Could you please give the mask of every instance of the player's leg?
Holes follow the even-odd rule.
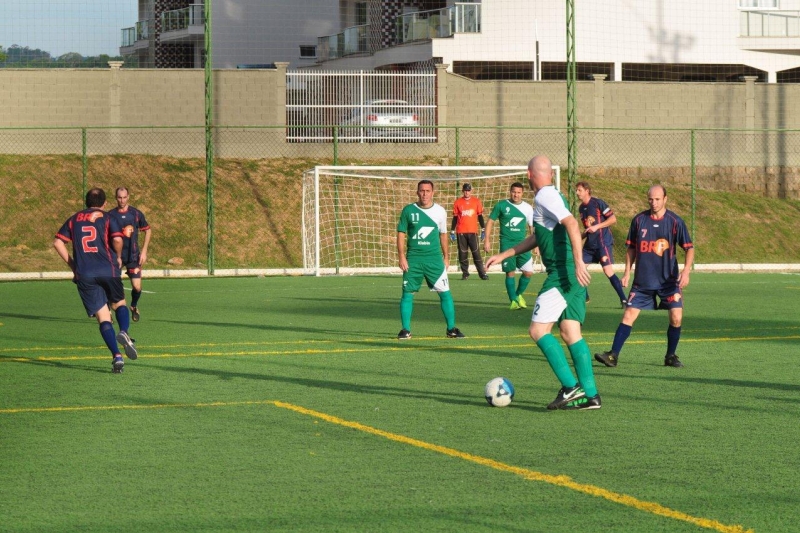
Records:
[[[446,322],[446,336],[449,338],[464,338],[463,334],[456,326],[455,308],[451,293],[446,269],[443,261],[439,263],[429,263],[425,265],[425,279],[429,288],[439,296],[440,302],[440,306]]]
[[[585,248],[582,250],[583,260],[586,265],[592,264],[597,262],[595,258],[595,251],[591,250]],[[590,303],[590,297],[588,288],[587,286],[585,293],[585,303]]]
[[[131,282],[132,290],[130,307],[131,317],[134,322],[138,322],[140,315],[138,308],[138,304],[142,291],[142,272],[137,263],[136,265],[127,269],[127,274]]]
[[[601,407],[601,401],[597,389],[592,366],[592,357],[589,347],[582,335],[581,326],[585,319],[586,311],[584,288],[576,284],[571,290],[564,295],[567,305],[559,325],[561,336],[567,345],[574,365],[580,387],[585,391],[585,398],[577,398],[562,407],[566,409],[597,409]]]
[[[409,262],[409,267],[407,271],[403,273],[403,280],[402,293],[400,303],[401,330],[398,334],[398,340],[405,340],[411,338],[411,319],[413,311],[413,302],[414,294],[419,290],[423,276],[421,265],[413,262]]]
[[[529,285],[533,272],[533,260],[532,256],[529,252],[516,256],[516,266],[522,273],[515,291],[515,298],[521,309],[522,308],[527,308],[527,305],[523,295]]]
[[[458,257],[460,268],[462,272],[462,280],[466,280],[469,276],[469,243],[467,234],[457,233]]]
[[[114,311],[119,327],[119,331],[116,337],[117,342],[123,346],[126,355],[129,359],[133,360],[138,357],[138,352],[133,339],[129,336],[128,331],[130,324],[130,314],[124,296],[123,284],[121,278],[102,278],[102,283],[111,307]]]
[[[676,353],[681,334],[683,303],[683,298],[680,290],[677,285],[671,286],[668,290],[658,292],[661,299],[659,307],[668,309],[669,317],[669,324],[667,332],[667,351],[665,355],[664,365],[679,368],[684,366],[678,357]]]
[[[83,278],[77,282],[78,291],[88,316],[95,317],[98,323],[101,336],[112,355],[112,372],[117,373],[122,372],[124,362],[117,346],[116,337],[116,333],[111,322],[111,314],[107,305],[107,297],[103,288],[97,284],[94,278]]]
[[[622,319],[615,332],[614,338],[611,349],[605,352],[595,354],[595,360],[609,367],[616,367],[618,362],[618,358],[625,343],[632,331],[633,326],[641,311],[642,310],[652,310],[656,308],[655,301],[656,291],[639,290],[635,286],[630,293]]]
[[[535,309],[529,329],[529,334],[542,352],[560,383],[561,387],[554,401],[547,405],[548,409],[558,409],[565,405],[569,402],[585,395],[568,364],[565,353],[559,342],[551,333],[553,325],[559,320],[567,305],[566,301],[561,293],[555,288],[551,288],[540,293],[536,301]]]
[[[468,234],[470,248],[474,263],[479,276],[482,280],[487,280],[488,278],[479,249],[478,234]]]
[[[613,266],[613,251],[607,247],[599,259],[599,262],[603,269],[604,274],[606,275],[617,294],[622,308],[628,303],[620,280],[614,271]]]

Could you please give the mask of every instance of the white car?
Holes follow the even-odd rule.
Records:
[[[378,138],[389,140],[396,138],[402,139],[419,136],[420,132],[415,126],[419,126],[419,117],[414,108],[407,101],[394,99],[380,99],[376,100],[367,100],[363,106],[355,107],[346,114],[340,125],[346,127],[340,128],[339,135],[341,139]]]

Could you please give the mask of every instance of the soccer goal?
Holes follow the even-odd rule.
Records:
[[[399,214],[405,205],[417,201],[416,186],[420,180],[426,179],[434,182],[434,202],[443,206],[448,213],[448,230],[450,226],[453,203],[460,195],[463,183],[471,183],[473,195],[480,199],[484,207],[484,220],[487,220],[495,203],[508,197],[511,184],[518,181],[527,189],[527,166],[318,166],[305,172],[303,178],[303,208],[302,219],[304,272],[312,275],[399,273],[396,243]],[[457,251],[455,246],[450,246],[450,269],[457,268]],[[560,190],[560,167],[554,166],[555,184]],[[525,200],[532,203],[532,192],[525,193]],[[491,242],[499,243],[496,229]]]

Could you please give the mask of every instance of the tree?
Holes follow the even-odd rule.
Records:
[[[7,56],[5,52],[4,51],[2,46],[0,46],[0,63],[4,63],[6,60]]]

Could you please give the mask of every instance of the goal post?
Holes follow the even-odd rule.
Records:
[[[403,207],[417,200],[416,187],[420,180],[427,179],[434,183],[434,202],[440,204],[448,214],[448,230],[452,216],[453,203],[461,194],[461,185],[471,183],[473,195],[480,199],[484,208],[484,220],[488,220],[489,214],[496,203],[509,197],[509,187],[515,182],[521,182],[526,189],[525,200],[532,204],[532,194],[528,189],[527,166],[318,166],[304,173],[302,189],[302,218],[303,272],[314,275],[399,273],[396,243],[398,218]],[[458,269],[456,246],[450,246],[450,270]],[[560,167],[554,165],[554,183],[560,191]],[[492,243],[499,243],[497,236],[493,234]]]

